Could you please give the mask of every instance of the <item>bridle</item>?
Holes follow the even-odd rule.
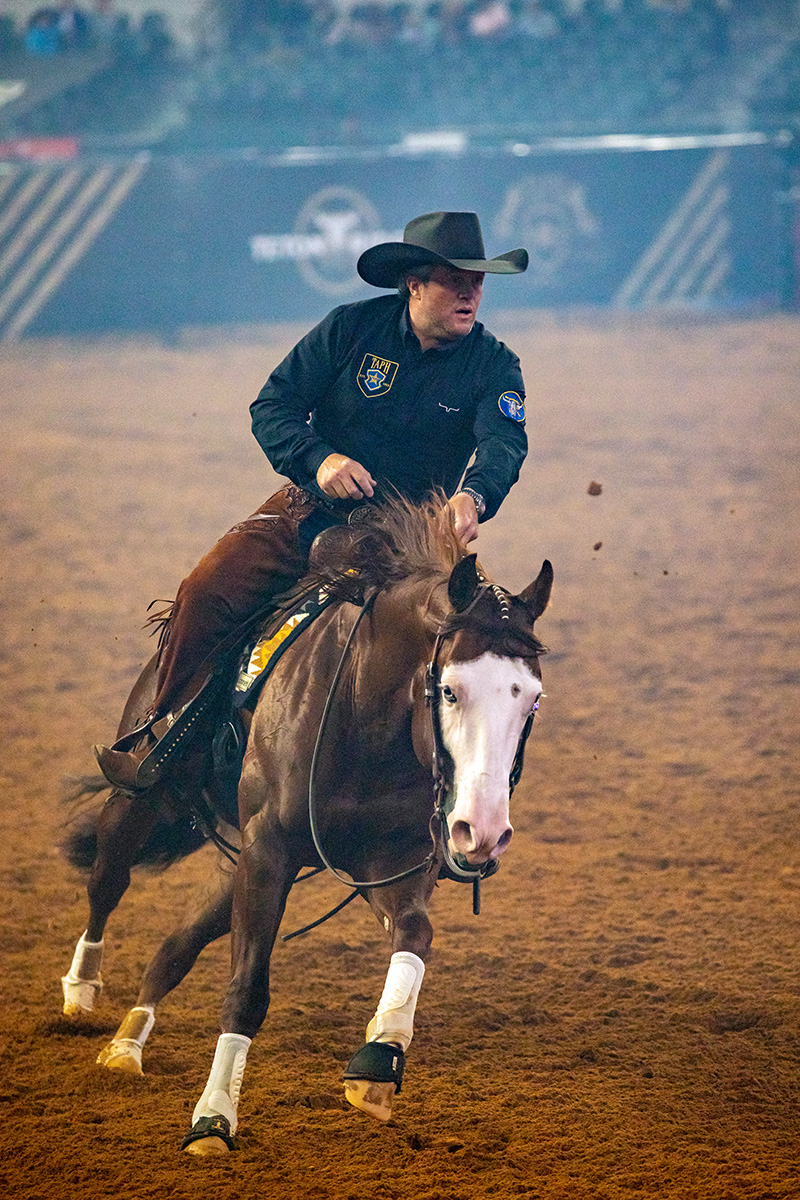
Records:
[[[473,883],[473,914],[480,913],[480,881],[498,870],[499,862],[493,859],[475,868],[462,866],[450,852],[447,818],[447,802],[449,793],[447,764],[451,761],[442,737],[440,710],[441,685],[439,659],[443,642],[457,631],[447,617],[439,626],[425,677],[425,701],[431,715],[432,733],[432,771],[434,787],[434,809],[429,825],[433,847],[420,863],[397,874],[380,880],[360,881],[348,879],[330,861],[322,848],[316,816],[316,771],[329,716],[348,654],[361,621],[371,610],[381,589],[375,588],[368,593],[345,642],[337,668],[332,679],[321,717],[309,772],[308,799],[309,824],[315,848],[325,869],[352,891],[352,895],[328,915],[332,915],[363,890],[385,887],[431,869],[439,859],[439,848],[443,865],[439,871],[452,880]],[[522,773],[525,749],[538,705],[538,699],[527,717],[521,733],[509,778],[509,789],[512,794]],[[469,603],[458,615],[462,617],[470,612],[487,592],[502,595],[507,611],[507,600],[499,588],[484,582],[479,585]],[[312,925],[296,932],[302,933]]]
[[[449,789],[448,780],[448,769],[452,761],[443,740],[440,711],[442,687],[438,661],[443,641],[457,630],[445,618],[436,634],[431,658],[426,669],[425,700],[431,714],[432,736],[432,771],[434,787],[434,809],[430,824],[432,839],[441,845],[445,877],[461,882],[473,882],[473,914],[478,915],[480,911],[480,881],[495,873],[499,867],[499,860],[489,860],[478,868],[463,867],[449,849],[449,831],[447,819]],[[537,699],[525,720],[518,742],[509,777],[509,797],[513,794],[523,770],[525,750],[539,703]],[[469,613],[488,592],[502,598],[503,619],[507,619],[507,601],[503,592],[497,586],[482,582],[468,605],[458,616],[463,616]]]

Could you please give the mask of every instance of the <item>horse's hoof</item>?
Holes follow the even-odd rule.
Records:
[[[229,1120],[221,1115],[200,1117],[181,1143],[181,1149],[190,1154],[201,1157],[211,1157],[223,1155],[239,1148],[237,1140],[231,1132]]]
[[[63,1016],[73,1020],[78,1020],[93,1016],[93,1008],[86,1007],[74,1001],[64,1001],[63,1010]]]
[[[69,1018],[78,1019],[92,1015],[94,1010],[96,1001],[99,996],[103,986],[102,982],[99,978],[95,980],[77,980],[66,976],[61,979],[64,999],[63,1010],[63,1015]]]
[[[404,1051],[397,1045],[372,1041],[362,1046],[351,1059],[344,1073],[346,1098],[350,1104],[382,1121],[387,1121],[391,1118],[393,1098],[401,1089],[405,1060]]]
[[[396,1085],[392,1083],[380,1083],[364,1080],[345,1080],[345,1097],[350,1104],[383,1122],[387,1122],[392,1117],[392,1107],[393,1099],[396,1093]]]
[[[194,1141],[183,1148],[186,1153],[199,1157],[211,1157],[227,1155],[231,1151],[226,1143],[219,1138],[213,1137],[205,1137],[200,1140]]]
[[[96,1060],[97,1064],[113,1070],[128,1074],[142,1076],[142,1050],[138,1043],[131,1040],[124,1042],[111,1040],[100,1052]]]

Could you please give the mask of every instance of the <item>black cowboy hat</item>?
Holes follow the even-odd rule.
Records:
[[[474,212],[434,212],[412,219],[405,228],[403,242],[382,243],[369,248],[361,254],[357,264],[358,273],[368,284],[383,288],[395,288],[402,273],[428,263],[449,265],[462,270],[501,274],[523,273],[528,267],[528,252],[524,249],[516,249],[491,259],[486,258],[479,219]]]

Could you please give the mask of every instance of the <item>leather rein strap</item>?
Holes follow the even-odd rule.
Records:
[[[330,861],[322,848],[316,817],[316,775],[319,756],[331,709],[350,648],[361,621],[372,608],[380,590],[376,588],[368,593],[345,642],[339,662],[331,683],[321,717],[309,772],[308,799],[309,825],[316,850],[325,868],[338,880],[356,893],[362,890],[388,886],[429,869],[435,861],[436,844],[431,852],[419,864],[400,873],[378,881],[358,881],[347,879]]]

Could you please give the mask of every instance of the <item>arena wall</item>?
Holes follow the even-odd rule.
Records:
[[[490,255],[521,245],[530,250],[532,266],[523,278],[491,280],[485,307],[592,307],[638,310],[664,308],[716,311],[791,307],[793,256],[786,145],[766,135],[733,135],[706,139],[614,138],[553,142],[482,151],[456,146],[425,151],[406,147],[347,155],[301,150],[271,159],[254,155],[130,159],[34,165],[0,164],[0,338],[10,341],[29,335],[153,331],[168,335],[184,327],[317,320],[334,305],[373,294],[354,271],[358,254],[370,244],[401,238],[405,221],[422,211],[471,207],[480,214]]]

